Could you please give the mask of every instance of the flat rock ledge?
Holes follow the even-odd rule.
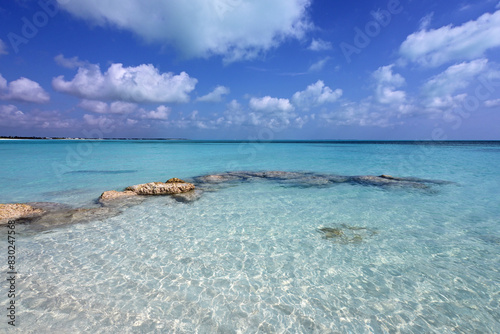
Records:
[[[188,183],[172,183],[154,182],[132,186],[126,188],[126,191],[131,191],[139,195],[167,195],[178,194],[190,191],[195,189],[194,184]]]
[[[172,178],[164,182],[153,182],[126,187],[125,191],[117,191],[113,190],[102,193],[99,199],[99,203],[105,203],[123,198],[140,195],[146,196],[151,195],[172,195],[186,193],[195,189],[195,184],[189,183],[177,178]]]
[[[36,208],[28,204],[15,203],[13,204],[0,204],[0,225],[7,224],[9,220],[16,220],[14,219],[33,217],[41,215],[45,213],[45,211],[39,208]]]
[[[99,198],[99,202],[106,202],[115,200],[119,199],[133,196],[137,196],[137,193],[136,193],[132,191],[120,191],[110,190],[112,191],[107,191],[103,192]]]

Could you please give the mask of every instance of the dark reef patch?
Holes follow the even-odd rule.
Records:
[[[343,244],[347,244],[360,243],[379,233],[376,230],[358,226],[353,226],[342,224],[334,227],[321,227],[316,230],[323,235],[322,237],[336,243]]]
[[[198,187],[228,183],[247,182],[258,180],[268,180],[277,182],[284,185],[302,187],[322,187],[342,183],[346,183],[356,185],[404,188],[425,189],[429,189],[432,184],[448,184],[453,182],[447,181],[424,179],[413,177],[395,177],[388,175],[372,176],[374,175],[352,176],[347,176],[332,174],[325,174],[309,172],[266,171],[262,172],[240,171],[228,172],[217,174],[198,176],[193,179],[193,183]]]

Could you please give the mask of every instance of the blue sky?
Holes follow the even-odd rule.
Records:
[[[402,0],[349,2],[324,0],[112,0],[15,0],[0,3],[0,135],[95,137],[178,137],[196,139],[389,139],[420,140],[460,139],[500,139],[500,2],[495,0],[455,1]]]

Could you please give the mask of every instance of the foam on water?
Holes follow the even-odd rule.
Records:
[[[163,180],[171,176],[188,177],[223,171],[233,160],[244,170],[301,170],[348,175],[387,174],[453,181],[457,184],[435,185],[436,192],[424,192],[419,189],[391,189],[340,183],[329,187],[294,187],[278,182],[257,181],[233,184],[205,194],[195,203],[181,203],[169,197],[149,198],[140,204],[127,208],[119,215],[104,220],[61,227],[41,232],[33,232],[26,226],[19,226],[18,252],[19,330],[24,333],[74,332],[119,333],[153,332],[206,333],[258,332],[315,332],[494,333],[500,331],[500,239],[498,195],[500,158],[492,146],[434,146],[425,163],[418,160],[409,166],[411,173],[397,173],[395,166],[417,146],[387,145],[268,144],[250,161],[246,155],[233,155],[238,144],[211,145],[207,152],[196,145],[183,144],[167,150],[198,152],[199,165],[184,171],[178,166],[165,172],[160,165],[146,167],[137,162],[113,170],[139,170],[132,174],[105,174],[110,180],[103,187],[120,183],[123,187],[157,175]],[[83,191],[69,194],[66,202],[77,205],[96,197]],[[83,180],[92,188],[91,180],[101,176],[97,173],[74,173],[71,180]],[[108,171],[115,160],[106,165],[77,167],[81,170]],[[168,149],[154,143],[144,148],[149,153]],[[195,156],[181,155],[178,160],[194,162]],[[338,231],[326,237],[322,227]],[[222,158],[217,164],[209,158],[212,153]],[[58,195],[39,195],[45,200],[54,200]],[[120,157],[131,153],[117,152]],[[51,187],[46,181],[43,190]]]

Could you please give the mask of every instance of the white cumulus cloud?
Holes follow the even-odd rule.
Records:
[[[336,101],[342,96],[343,92],[340,88],[333,91],[330,87],[326,86],[322,80],[318,80],[317,82],[308,86],[306,90],[297,92],[293,95],[292,100],[295,105],[304,109],[307,110],[311,107],[321,105],[327,103],[331,103]]]
[[[20,111],[17,106],[11,105],[0,105],[0,127],[18,128],[23,127],[21,128],[35,129],[33,128],[56,129],[69,128],[73,129],[78,126],[77,121],[73,119],[67,119],[64,115],[57,111],[47,111],[33,110],[29,112]]]
[[[405,79],[399,74],[394,74],[392,70],[394,64],[390,65],[384,66],[378,68],[372,75],[372,77],[376,83],[375,94],[376,102],[384,104],[392,104],[403,103],[406,99],[406,92],[399,90],[395,90],[405,84]]]
[[[143,108],[138,109],[137,104],[120,101],[115,101],[109,104],[102,101],[83,99],[77,106],[88,111],[100,114],[105,114],[108,116],[98,117],[89,115],[85,118],[87,122],[95,122],[105,119],[111,119],[112,114],[118,115],[122,115],[126,114],[129,117],[135,117],[146,120],[167,120],[171,112],[171,108],[161,105],[153,110],[147,110]],[[130,120],[134,120],[131,118],[127,119]]]
[[[9,83],[8,84],[6,80],[0,73],[0,99],[5,100],[13,100],[25,102],[38,103],[45,103],[49,102],[50,98],[48,93],[36,82],[26,78],[22,77]]]
[[[53,88],[57,91],[77,96],[85,99],[96,100],[117,100],[129,102],[156,103],[169,103],[174,102],[181,103],[189,101],[189,94],[195,87],[197,79],[190,77],[187,73],[183,72],[177,75],[170,73],[161,73],[151,64],[143,64],[136,67],[124,67],[119,63],[111,64],[106,73],[102,73],[98,65],[90,64],[87,66],[78,68],[78,72],[72,80],[66,81],[63,76],[55,77],[52,82]]]
[[[162,105],[158,107],[155,110],[147,111],[143,109],[140,110],[141,118],[145,119],[158,120],[163,120],[163,121],[167,120],[170,114],[171,110],[170,108]]]
[[[493,13],[485,13],[476,20],[471,20],[459,26],[448,25],[437,29],[428,30],[424,29],[409,35],[400,47],[399,52],[403,60],[408,60],[419,64],[423,66],[434,67],[453,61],[460,60],[469,60],[483,56],[487,50],[500,46],[500,10]]]
[[[208,102],[218,102],[222,101],[222,96],[225,95],[229,94],[230,92],[229,88],[222,86],[219,85],[211,92],[201,97],[197,98],[197,101]]]
[[[288,103],[284,102],[282,108],[266,108],[258,110],[254,109],[251,111],[245,110],[235,99],[227,105],[227,109],[224,113],[224,116],[217,119],[216,122],[217,125],[223,125],[227,127],[237,127],[241,126],[250,127],[268,128],[274,131],[280,131],[290,127],[300,128],[309,121],[310,117],[308,115],[301,117],[294,113],[290,107],[286,107]],[[275,100],[274,102],[268,104],[278,104]]]
[[[427,29],[430,25],[432,21],[433,15],[434,17],[434,12],[432,12],[424,16],[420,21],[419,30],[423,30]]]
[[[133,103],[126,102],[120,101],[116,101],[109,104],[105,102],[93,100],[88,100],[84,99],[77,105],[82,109],[93,112],[103,114],[109,114],[107,113],[116,114],[127,114],[131,113],[137,109],[137,104]]]
[[[320,71],[324,68],[326,64],[330,59],[330,57],[326,57],[316,62],[309,67],[309,72],[316,72]]]
[[[486,70],[488,61],[487,59],[478,59],[470,62],[463,62],[449,67],[441,73],[429,79],[424,85],[422,89],[426,97],[437,97],[452,94],[456,91],[467,87],[476,76]]]
[[[283,111],[287,112],[295,110],[293,106],[288,99],[280,98],[276,98],[267,96],[260,98],[256,98],[254,97],[250,99],[249,105],[251,109],[259,111],[265,111],[269,112],[278,111]]]
[[[77,106],[85,110],[97,113],[99,113],[103,114],[108,113],[109,109],[108,103],[100,101],[83,99]]]
[[[115,128],[117,123],[114,119],[107,117],[103,115],[99,116],[89,115],[91,114],[85,114],[83,117],[83,121],[88,125],[92,126],[93,127],[99,127],[111,131]]]
[[[0,121],[0,125],[3,126],[9,126],[18,125],[19,123],[23,123],[27,121],[27,118],[25,114],[15,106],[13,105],[0,105],[0,114],[1,116]]]
[[[81,67],[88,65],[88,62],[83,61],[81,60],[77,57],[67,58],[63,56],[65,55],[60,54],[53,58],[57,64],[63,67],[71,69]]]
[[[484,105],[487,107],[491,107],[489,108],[495,107],[499,107],[500,105],[500,99],[495,99],[493,100],[488,100],[484,102]]]
[[[320,39],[313,39],[311,43],[308,48],[309,50],[316,51],[320,51],[329,50],[333,48],[331,43]]]
[[[253,58],[259,54],[277,46],[286,38],[302,38],[307,30],[313,26],[308,20],[307,10],[312,0],[255,0],[251,1],[237,0],[151,0],[147,1],[135,0],[87,0],[85,1],[65,1],[59,4],[65,10],[76,16],[102,26],[110,25],[133,32],[150,42],[157,42],[171,45],[177,49],[186,57],[205,57],[213,55],[222,55],[226,61],[231,61]]]

